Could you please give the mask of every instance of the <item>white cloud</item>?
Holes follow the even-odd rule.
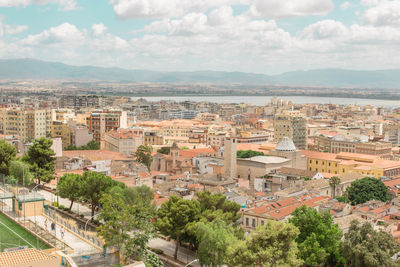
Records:
[[[0,13],[0,37],[4,35],[5,34],[9,34],[9,35],[13,34],[17,34],[22,32],[29,28],[25,25],[11,25],[3,24],[3,20],[4,18]]]
[[[195,12],[203,12],[213,8],[225,5],[247,4],[252,0],[109,0],[117,17],[124,20],[138,18],[178,18],[183,16],[188,13]]]
[[[8,34],[18,34],[28,29],[28,26],[24,25],[5,25],[5,33]]]
[[[377,26],[400,26],[400,1],[382,1],[375,3],[375,5],[366,10],[363,15],[364,20],[367,24]]]
[[[97,36],[101,35],[106,32],[107,28],[103,23],[99,23],[97,24],[93,24],[92,27],[93,35],[96,36]]]
[[[344,37],[348,34],[348,30],[346,26],[341,22],[332,20],[324,20],[308,26],[303,30],[301,34],[300,34],[302,38],[317,39],[315,40],[323,39],[339,37]]]
[[[55,27],[53,27],[38,34],[34,35],[30,35],[21,41],[24,44],[33,46],[42,45],[52,45],[61,43],[78,44],[84,39],[84,33],[78,30],[75,25],[69,23],[65,23]]]
[[[251,5],[249,9],[249,14],[253,17],[272,18],[291,17],[313,15],[324,15],[328,13],[333,10],[334,6],[333,2],[330,0],[284,0],[286,1],[278,0],[253,0]]]
[[[340,5],[341,10],[346,10],[352,6],[353,5],[349,2],[347,1],[343,3]]]
[[[0,7],[26,7],[33,4],[44,5],[52,3],[54,3],[58,4],[61,8],[62,9],[66,11],[73,10],[77,9],[77,5],[76,0],[0,0]]]

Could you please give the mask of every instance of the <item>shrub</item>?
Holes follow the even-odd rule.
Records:
[[[164,251],[160,249],[154,248],[150,248],[150,250],[159,255],[165,254],[164,253]]]

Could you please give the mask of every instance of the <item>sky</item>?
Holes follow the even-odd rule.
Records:
[[[400,68],[400,0],[355,0],[351,1],[337,0],[0,0],[0,58],[31,58],[48,61],[55,61],[73,65],[88,65],[164,71],[187,71],[204,70],[237,71],[270,74],[276,74],[289,71],[328,68],[339,68],[359,70],[371,70]]]

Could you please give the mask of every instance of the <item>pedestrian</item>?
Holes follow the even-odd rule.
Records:
[[[55,224],[53,221],[51,224],[51,230],[53,231],[57,230],[55,228]]]
[[[64,237],[64,229],[62,226],[60,230],[61,234],[61,239],[65,238]]]
[[[48,223],[47,217],[44,222],[45,228],[46,232],[47,231],[47,227]]]

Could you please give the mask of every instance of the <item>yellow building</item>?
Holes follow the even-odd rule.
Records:
[[[54,121],[52,122],[51,131],[51,137],[54,138],[61,138],[62,142],[63,150],[71,144],[71,129],[68,124],[66,124],[61,121]]]
[[[396,178],[400,177],[400,161],[386,160],[382,159],[378,156],[354,153],[343,152],[336,154],[311,151],[304,151],[302,152],[307,158],[307,170],[340,175],[355,172],[367,176],[379,178],[379,177],[384,176],[391,178]]]

